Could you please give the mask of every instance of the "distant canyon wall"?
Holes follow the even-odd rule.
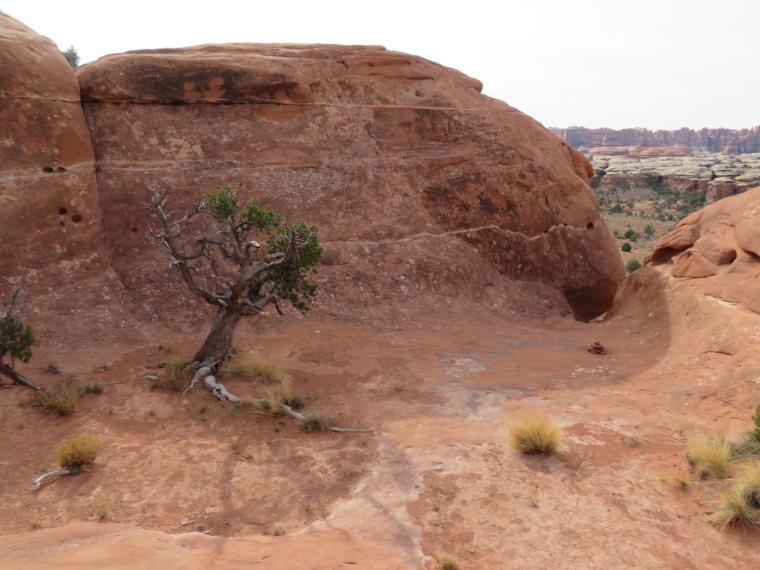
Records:
[[[718,153],[739,154],[760,152],[760,125],[752,128],[737,130],[720,128],[716,129],[703,128],[697,131],[687,128],[671,131],[662,130],[654,131],[641,128],[634,128],[618,130],[604,128],[598,129],[590,129],[582,127],[570,127],[565,129],[549,128],[549,130],[575,148],[587,154],[626,155],[646,157],[650,156],[684,156],[695,153]]]

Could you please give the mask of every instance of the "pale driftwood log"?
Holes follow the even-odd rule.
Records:
[[[38,488],[43,481],[49,478],[59,476],[68,475],[74,472],[70,470],[66,469],[47,473],[39,477],[34,481],[34,485]]]
[[[41,476],[34,481],[35,488],[39,488],[40,484],[46,479],[58,476],[71,475],[75,475],[81,472],[89,472],[90,470],[85,468],[77,467],[78,468],[61,470],[47,473]]]

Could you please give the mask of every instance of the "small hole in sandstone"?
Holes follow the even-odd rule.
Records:
[[[52,167],[45,167],[41,170],[46,173],[52,173],[54,171]]]
[[[61,228],[62,227],[66,226],[65,225],[65,224],[62,220],[60,223]]]
[[[594,229],[594,224],[592,223],[588,223],[586,227],[587,230],[590,230]]]
[[[61,173],[66,171],[67,170],[63,167],[58,167],[57,170],[57,172]]]
[[[71,220],[75,223],[79,223],[83,220],[82,216],[77,214],[77,215],[72,216]]]
[[[138,230],[138,228],[134,226],[132,226],[130,230],[132,231],[130,232],[137,232]]]
[[[59,214],[61,215],[65,215],[67,213],[67,209],[64,207],[60,207],[59,210]]]

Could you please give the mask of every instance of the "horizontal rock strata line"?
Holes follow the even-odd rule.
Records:
[[[83,101],[79,98],[49,97],[40,95],[28,94],[17,94],[5,92],[0,92],[0,99],[24,99],[45,100],[59,102],[71,102],[79,104]]]
[[[310,102],[280,101],[268,99],[218,99],[214,100],[200,99],[170,99],[165,100],[143,99],[96,99],[82,98],[82,104],[127,104],[150,105],[175,105],[179,106],[200,104],[209,105],[266,105],[337,108],[379,109],[384,110],[402,109],[442,111],[456,111],[481,112],[486,109],[480,108],[437,106],[392,105],[384,104],[350,104],[330,102]]]

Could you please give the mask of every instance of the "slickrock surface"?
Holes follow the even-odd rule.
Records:
[[[18,370],[47,387],[60,379],[43,371],[50,363],[77,374],[81,385],[105,382],[104,394],[85,394],[73,416],[45,414],[26,387],[0,389],[0,567],[12,569],[111,568],[434,569],[433,555],[449,551],[464,568],[760,568],[760,547],[754,531],[719,530],[705,523],[723,491],[720,480],[699,481],[684,458],[686,441],[696,429],[743,431],[757,402],[759,316],[756,312],[759,208],[750,192],[686,220],[658,249],[657,259],[624,280],[605,319],[582,323],[571,316],[589,317],[609,308],[622,267],[586,182],[593,171],[585,159],[517,110],[480,95],[478,81],[420,58],[364,46],[214,46],[113,55],[78,71],[93,148],[88,151],[71,74],[51,43],[1,13],[3,59],[21,62],[45,51],[12,74],[20,87],[2,102],[29,125],[44,123],[39,132],[4,121],[3,196],[2,263],[26,272],[31,292],[28,319],[40,340],[32,361]],[[318,224],[327,252],[319,274],[319,305],[308,315],[267,313],[241,323],[233,342],[241,356],[255,351],[275,358],[287,368],[308,409],[330,412],[341,427],[374,427],[374,434],[302,433],[291,421],[240,416],[208,394],[150,390],[146,365],[195,352],[210,322],[207,309],[191,301],[146,236],[147,215],[140,205],[148,189],[171,190],[179,207],[219,185],[232,184],[243,196]],[[563,451],[555,457],[525,457],[511,451],[506,428],[518,418],[538,413],[560,422],[567,435]],[[32,486],[33,479],[53,468],[56,443],[79,432],[99,435],[105,447],[89,471]],[[85,214],[80,222],[48,216],[66,197]],[[75,158],[67,159],[57,128],[75,123]],[[227,388],[243,396],[262,393],[243,379],[228,379]],[[686,491],[660,482],[661,475],[674,472],[692,481]],[[53,86],[33,87],[35,72],[49,68]],[[21,231],[30,220],[43,224],[36,234]],[[698,267],[714,270],[714,275],[698,279]],[[680,263],[686,254],[705,263]],[[587,351],[599,341],[605,354]]]
[[[37,34],[16,20],[0,12],[0,158],[0,204],[4,221],[0,226],[0,275],[7,276],[20,271],[46,271],[49,281],[61,285],[78,279],[85,270],[102,269],[105,264],[99,202],[96,183],[93,150],[80,102],[79,86],[70,66],[52,41]]]
[[[105,57],[77,71],[95,149],[106,237],[114,269],[130,289],[143,292],[161,288],[165,268],[152,260],[155,247],[144,232],[145,209],[140,205],[146,189],[173,192],[176,204],[186,204],[220,185],[232,185],[244,198],[260,198],[264,205],[316,223],[327,246],[327,263],[323,278],[340,295],[362,296],[362,302],[390,304],[428,298],[431,291],[478,297],[494,280],[491,267],[511,279],[549,284],[562,292],[579,319],[592,318],[607,309],[624,272],[587,181],[593,172],[584,158],[528,117],[504,103],[481,95],[479,81],[418,57],[369,46],[231,44],[168,50],[147,50]]]

